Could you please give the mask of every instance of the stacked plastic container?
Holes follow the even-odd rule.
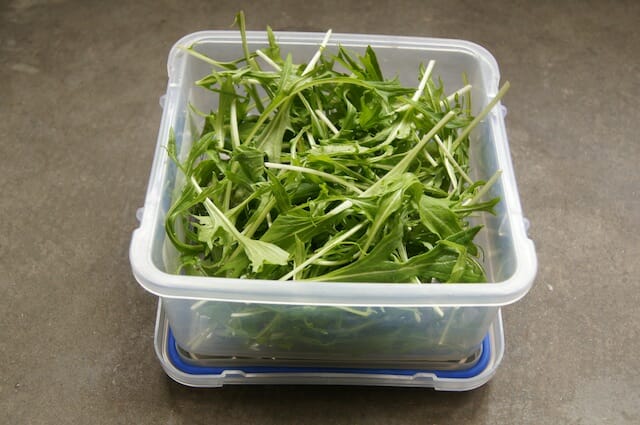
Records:
[[[169,83],[162,101],[164,109],[145,204],[139,215],[140,227],[133,233],[130,256],[133,273],[143,287],[160,298],[156,329],[156,351],[165,371],[178,382],[194,386],[217,386],[234,383],[276,383],[351,384],[431,387],[444,390],[469,390],[489,381],[500,362],[504,348],[500,307],[515,302],[527,293],[536,274],[536,257],[533,243],[527,236],[510,157],[504,122],[504,108],[498,104],[471,134],[471,167],[476,178],[487,179],[499,169],[503,172],[489,195],[501,197],[494,216],[487,214],[480,218],[485,228],[479,235],[478,244],[483,247],[483,263],[490,283],[405,285],[372,283],[296,283],[192,276],[174,274],[177,254],[165,234],[164,219],[181,178],[165,151],[170,129],[175,131],[178,150],[187,151],[202,124],[189,110],[189,104],[200,110],[210,110],[217,100],[212,93],[193,84],[210,72],[210,66],[181,50],[178,46],[195,46],[198,51],[222,61],[237,59],[241,50],[239,32],[210,31],[191,34],[178,41],[170,53],[168,64]],[[445,87],[458,88],[464,72],[473,88],[471,94],[477,114],[498,92],[499,72],[494,58],[482,47],[466,41],[427,38],[334,34],[330,46],[340,44],[358,52],[372,45],[385,75],[396,75],[405,85],[415,85],[418,66],[432,59],[436,61],[434,75],[441,77]],[[286,320],[313,320],[313,315],[332,314],[342,308],[374,307],[376,315],[365,318],[354,317],[351,325],[366,324],[372,336],[390,328],[398,329],[393,340],[362,341],[347,335],[332,335],[332,345],[325,347],[301,344],[284,347],[268,344],[257,347],[242,336],[218,338],[216,331],[234,303],[274,306]],[[278,33],[277,38],[282,50],[302,63],[313,55],[324,34],[314,33]],[[249,31],[247,39],[253,49],[267,46],[266,33]],[[403,330],[421,333],[420,343],[407,350],[402,342]],[[422,319],[409,325],[398,312],[409,307],[417,308]]]

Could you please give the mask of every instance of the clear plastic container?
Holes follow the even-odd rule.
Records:
[[[527,293],[537,272],[534,244],[528,239],[511,162],[504,122],[504,108],[498,104],[471,134],[471,166],[475,177],[487,179],[501,168],[501,176],[488,195],[501,197],[495,216],[487,214],[480,218],[485,227],[478,236],[478,243],[483,249],[483,263],[490,283],[458,284],[303,283],[174,275],[177,254],[165,236],[164,219],[180,177],[165,150],[170,128],[175,130],[178,148],[186,152],[201,123],[187,111],[190,103],[202,110],[209,110],[216,99],[211,93],[195,86],[194,82],[210,72],[209,65],[185,53],[176,46],[196,45],[198,50],[219,60],[235,60],[241,51],[239,33],[234,31],[210,31],[191,34],[181,39],[171,51],[168,63],[169,80],[154,160],[140,225],[134,232],[130,249],[130,258],[134,276],[144,288],[160,297],[176,341],[186,351],[207,356],[236,356],[249,358],[326,359],[355,362],[388,362],[465,359],[476,352],[502,306],[515,302]],[[471,85],[475,112],[479,112],[498,91],[499,73],[495,60],[484,48],[466,41],[424,38],[342,34],[333,34],[329,49],[339,44],[357,51],[372,45],[386,76],[396,75],[406,84],[416,85],[418,65],[436,59],[434,75],[442,78],[445,86],[452,92],[461,86],[461,75],[465,72]],[[220,330],[231,320],[239,319],[232,314],[247,303],[258,309],[276,311],[279,319],[286,321],[292,333],[306,320],[322,324],[325,337],[279,344],[278,335],[268,335],[259,342],[247,335],[221,336]],[[277,33],[282,52],[291,53],[297,62],[306,62],[317,49],[324,34],[310,33]],[[247,38],[252,48],[266,46],[266,33],[249,31]],[[375,312],[365,318],[348,311],[370,308]],[[376,335],[389,335],[390,328],[395,330],[392,337],[375,338]],[[365,329],[361,334],[343,331]]]
[[[467,391],[482,386],[494,376],[504,354],[504,337],[501,315],[499,311],[484,338],[476,356],[469,361],[460,362],[455,369],[449,364],[430,361],[408,365],[402,362],[389,364],[382,367],[369,367],[365,364],[352,365],[338,362],[330,365],[301,360],[291,362],[266,359],[256,362],[255,360],[223,357],[203,359],[186,352],[177,345],[163,308],[160,302],[157,316],[154,341],[156,354],[167,375],[181,384],[193,387],[220,387],[224,385],[251,384],[272,385],[276,384],[299,385],[364,385],[431,388],[441,391]]]

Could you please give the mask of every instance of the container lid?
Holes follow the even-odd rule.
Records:
[[[331,367],[303,366],[289,366],[243,365],[232,369],[247,374],[277,373],[298,374],[303,373],[324,374],[328,373],[398,375],[410,376],[422,373],[431,373],[438,377],[457,378],[470,378],[475,376],[486,368],[491,357],[490,338],[488,334],[482,341],[480,355],[477,360],[472,366],[455,370],[424,369],[384,368]],[[168,359],[177,369],[185,373],[195,375],[223,375],[231,368],[227,366],[199,365],[187,362],[181,353],[169,327],[166,338]]]

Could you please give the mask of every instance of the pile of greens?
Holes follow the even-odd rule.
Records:
[[[470,213],[491,212],[499,199],[482,200],[499,173],[487,181],[473,181],[469,176],[469,134],[506,92],[507,84],[479,115],[472,116],[469,85],[447,96],[441,81],[433,78],[434,60],[417,70],[417,88],[404,87],[397,78],[384,78],[374,51],[369,46],[361,56],[339,46],[333,55],[326,52],[330,31],[308,64],[295,64],[290,54],[283,57],[272,30],[268,29],[268,47],[251,52],[246,40],[243,13],[237,17],[242,37],[243,56],[232,62],[219,62],[198,52],[196,46],[184,47],[186,52],[212,65],[212,72],[195,84],[217,94],[217,109],[207,112],[191,109],[205,120],[201,133],[184,159],[179,157],[173,132],[168,143],[168,153],[185,176],[185,183],[166,216],[166,233],[180,255],[180,273],[220,277],[292,281],[413,283],[486,282],[474,238],[482,227],[468,224]],[[380,308],[299,307],[308,314],[296,314],[290,307],[237,305],[225,314],[228,319],[213,323],[208,335],[246,338],[249,344],[290,348],[303,341],[308,346],[332,346],[338,338],[355,338],[362,323],[372,323],[371,316],[385,312]],[[422,322],[416,309],[387,309],[385,319],[396,324],[393,314],[405,316],[414,323]],[[308,318],[322,316],[315,323]]]

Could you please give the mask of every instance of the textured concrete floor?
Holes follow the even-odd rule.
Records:
[[[632,1],[605,2],[499,1],[332,1],[303,6],[298,0],[244,3],[250,29],[262,29],[267,23],[279,30],[324,30],[463,38],[482,44],[494,54],[512,87],[506,99],[508,132],[524,211],[532,223],[530,234],[537,244],[540,266],[536,285],[526,298],[504,310],[507,352],[498,373],[488,385],[467,394],[449,394],[405,389],[313,387],[230,387],[219,390],[191,390],[173,382],[164,375],[152,349],[156,299],[141,289],[131,275],[127,254],[131,233],[136,226],[135,211],[143,202],[161,111],[157,102],[165,87],[168,48],[182,35],[201,29],[227,29],[240,5],[234,2],[122,1],[7,0],[0,2],[0,394],[0,423],[280,424],[287,423],[330,424],[500,424],[635,424],[640,423],[640,285],[639,249],[640,199],[640,119],[640,3]]]

